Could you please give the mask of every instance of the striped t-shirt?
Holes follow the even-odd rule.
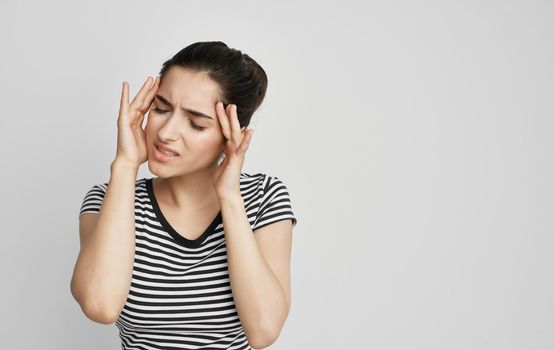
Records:
[[[228,272],[226,244],[221,210],[198,239],[190,240],[182,236],[172,228],[162,213],[152,189],[152,178],[143,178],[136,181],[135,190],[135,252],[131,286],[124,306],[116,322],[123,349],[251,349],[239,319],[231,290]],[[287,188],[279,178],[260,173],[252,174],[240,173],[240,189],[250,226],[254,230],[281,220],[292,219],[293,228],[298,221],[293,213]],[[85,195],[79,214],[99,212],[108,183],[94,185]]]

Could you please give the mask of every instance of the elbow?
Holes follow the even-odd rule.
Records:
[[[105,308],[99,308],[93,305],[86,305],[82,306],[82,310],[86,317],[95,322],[98,323],[107,325],[112,324],[117,320],[117,316],[114,316],[114,314],[106,311]]]
[[[108,312],[109,308],[99,306],[99,304],[89,298],[84,297],[83,295],[77,292],[73,283],[72,282],[70,289],[73,296],[81,308],[82,311],[87,318],[97,323],[106,324],[106,325],[114,323],[117,319],[118,316],[114,316],[114,312]]]
[[[117,319],[118,316],[113,313],[110,308],[100,306],[92,301],[80,303],[81,308],[86,317],[93,321],[97,323],[108,325],[114,323]]]
[[[256,331],[252,332],[246,334],[249,343],[252,348],[256,349],[263,349],[268,347],[277,341],[279,337],[283,327],[288,315],[290,308],[290,304],[287,304],[286,310],[279,320],[274,320],[266,319],[260,323]]]
[[[95,308],[90,308],[83,307],[83,312],[87,317],[88,319],[97,323],[106,324],[111,324],[115,322],[116,318],[112,316],[112,315],[102,311]]]
[[[280,332],[280,330],[274,327],[268,326],[266,327],[260,327],[260,330],[254,334],[250,335],[248,338],[249,345],[255,349],[263,349],[268,347],[274,343],[278,339]]]

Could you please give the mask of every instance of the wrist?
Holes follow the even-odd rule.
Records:
[[[241,196],[240,190],[223,195],[218,195],[218,198],[220,203],[229,202],[238,202],[243,201],[242,194]]]
[[[123,159],[120,159],[116,158],[111,162],[110,169],[112,172],[121,170],[123,171],[138,172],[138,170],[140,166],[136,164],[131,163]]]

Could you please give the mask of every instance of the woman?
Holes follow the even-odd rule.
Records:
[[[130,104],[128,83],[123,82],[118,125],[117,154],[112,163],[109,182],[95,185],[85,196],[80,211],[80,228],[81,248],[72,277],[71,292],[89,319],[106,324],[115,322],[124,348],[246,349],[267,347],[278,338],[290,309],[290,265],[292,229],[296,224],[287,188],[279,178],[262,173],[250,174],[241,172],[252,134],[248,126],[252,115],[264,100],[268,80],[263,69],[251,57],[218,41],[193,43],[164,63],[159,76],[154,81],[149,77]],[[148,160],[149,170],[158,177],[136,179],[139,166]],[[147,125],[142,129],[143,116],[148,112]]]

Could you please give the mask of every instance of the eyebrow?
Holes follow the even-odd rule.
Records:
[[[214,118],[201,112],[186,108],[182,108],[180,109],[191,114],[194,116],[206,118],[211,119],[213,120]],[[161,102],[166,105],[172,107],[171,103],[168,100],[158,94],[154,96],[161,101],[159,102]]]

